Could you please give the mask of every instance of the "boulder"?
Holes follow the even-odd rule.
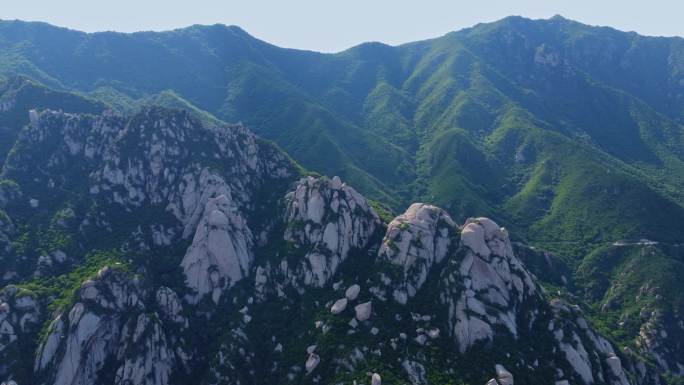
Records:
[[[334,314],[338,314],[342,312],[346,309],[348,302],[347,298],[341,298],[336,301],[331,308],[331,313]]]
[[[471,249],[475,253],[483,257],[488,257],[491,253],[485,242],[485,232],[483,227],[476,223],[471,222],[464,227],[461,232],[461,241],[462,245]]]
[[[345,297],[350,301],[351,301],[355,300],[358,296],[360,292],[361,288],[358,284],[355,284],[351,286],[345,291]]]
[[[311,353],[308,357],[308,358],[305,364],[305,368],[307,372],[307,373],[311,373],[318,366],[320,362],[320,358],[317,354],[313,353]]]
[[[372,303],[373,302],[370,301],[360,304],[355,307],[355,316],[358,321],[365,321],[369,319],[371,315],[372,309]]]
[[[494,366],[496,367],[495,368],[497,379],[500,385],[514,385],[514,381],[513,376],[509,371],[507,371],[502,365],[498,364]]]

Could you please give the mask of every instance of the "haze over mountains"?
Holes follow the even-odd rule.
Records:
[[[95,280],[100,294],[121,284],[142,300],[135,309],[158,308],[160,291],[170,290],[187,321],[175,310],[157,316],[174,318],[179,331],[159,320],[140,320],[124,305],[101,305],[122,321],[102,326],[121,344],[90,351],[111,359],[112,379],[98,374],[102,367],[90,362],[73,372],[61,368],[59,353],[76,347],[54,347],[52,368],[24,361],[0,367],[0,375],[32,381],[141,381],[129,367],[141,368],[169,353],[176,361],[147,384],[163,384],[197,376],[205,383],[287,383],[286,378],[321,383],[352,380],[381,361],[385,383],[449,383],[448,368],[454,383],[474,383],[491,376],[495,363],[507,362],[497,381],[506,385],[506,370],[523,379],[580,383],[664,384],[684,374],[684,262],[680,246],[684,241],[684,39],[647,37],[608,28],[590,27],[558,16],[544,21],[512,17],[427,40],[393,47],[377,43],[362,44],[334,55],[280,48],[258,40],[236,26],[196,26],[165,32],[87,34],[39,23],[0,21],[0,151],[6,247],[0,272],[4,284],[24,285],[57,274],[76,288],[105,264],[124,263],[127,274],[155,269],[146,257],[166,267],[140,287],[119,276]],[[382,300],[385,322],[377,325],[355,316],[389,352],[394,335],[384,329],[395,314],[405,321],[411,311],[430,315],[401,325],[426,338],[402,357],[371,358],[369,340],[340,329],[316,342],[331,349],[307,354],[325,363],[318,376],[294,360],[286,365],[271,355],[277,341],[294,353],[285,341],[313,338],[309,331],[294,325],[290,336],[268,314],[283,300],[289,309],[305,308],[296,321],[336,325],[324,305],[351,283],[361,284],[363,303]],[[273,328],[274,341],[259,340],[254,329],[220,338],[219,346],[198,348],[188,325],[222,328],[230,323],[216,313],[235,314],[258,296],[252,317],[260,328]],[[53,318],[68,323],[66,310],[95,299],[84,289],[55,293],[55,287],[36,290],[34,316],[44,339]],[[121,359],[134,343],[123,337],[127,318],[166,331],[150,340],[143,364]],[[479,255],[498,276],[452,269]],[[218,227],[236,252],[225,254],[209,239]],[[457,300],[478,278],[477,305]],[[426,353],[427,330],[442,330],[436,351]],[[135,250],[136,259],[118,252],[92,262],[92,251],[119,250]],[[495,232],[484,219],[466,222],[467,218],[488,216],[509,230]],[[549,339],[536,344],[521,337],[545,329]],[[351,363],[332,357],[338,347],[361,360]],[[270,294],[253,294],[263,275],[272,287]],[[483,364],[459,370],[459,353]],[[354,191],[336,179],[301,179],[310,172],[342,178]],[[74,219],[57,232],[56,227],[68,207]],[[229,359],[200,365],[219,356],[241,355],[239,366]],[[226,122],[239,122],[277,148]],[[34,339],[32,349],[42,355],[50,345]],[[46,308],[55,297],[65,300],[65,309]],[[470,243],[468,232],[483,232],[483,242]],[[548,361],[528,352],[548,348]],[[279,257],[298,267],[278,270]],[[446,306],[468,308],[441,314],[437,309]],[[44,244],[39,239],[56,232],[62,235]],[[408,231],[414,241],[404,244],[399,234]],[[189,185],[196,186],[192,200],[183,195]],[[406,371],[405,377],[387,378],[395,369]],[[612,367],[618,354],[626,372]],[[505,293],[501,303],[486,291]],[[347,218],[337,211],[340,204],[348,206]],[[435,205],[419,210],[413,201]],[[269,369],[272,377],[253,376]],[[187,134],[192,145],[178,139]]]

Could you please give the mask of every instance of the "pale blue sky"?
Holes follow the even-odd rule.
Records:
[[[434,0],[340,0],[336,1],[316,0],[108,0],[0,0],[0,19],[17,19],[41,21],[89,32],[108,30],[127,32],[143,30],[166,30],[194,24],[209,24],[218,23],[238,25],[257,37],[280,46],[331,52],[338,51],[366,41],[378,41],[394,44],[434,37],[481,22],[493,21],[509,15],[520,15],[533,18],[547,18],[557,14],[592,25],[607,25],[624,30],[633,30],[645,35],[684,36],[684,1],[678,0]]]

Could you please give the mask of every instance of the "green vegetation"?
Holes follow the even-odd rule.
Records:
[[[594,307],[593,315],[603,332],[625,345],[632,346],[642,324],[648,321],[654,311],[661,311],[667,316],[680,311],[684,306],[684,282],[680,279],[684,273],[684,266],[679,251],[656,245],[626,245],[624,246],[607,246],[596,249],[584,259],[578,269],[577,278],[587,297]]]
[[[391,208],[378,201],[372,200],[368,200],[369,204],[372,208],[379,216],[383,223],[388,224],[394,219],[395,215]]]
[[[25,76],[10,76],[5,82],[0,81],[0,105],[6,104],[7,108],[0,108],[0,127],[2,131],[0,138],[0,168],[4,162],[8,152],[16,140],[20,129],[29,122],[28,110],[33,109],[47,109],[62,110],[68,112],[97,113],[103,111],[106,107],[104,103],[72,93],[53,90]]]
[[[85,280],[95,277],[98,271],[105,266],[126,271],[128,267],[122,260],[118,251],[96,251],[86,255],[84,263],[67,273],[61,275],[55,276],[36,278],[24,283],[16,285],[20,290],[19,295],[23,295],[28,294],[37,298],[48,298],[50,299],[47,309],[52,314],[66,308],[71,305],[75,294]]]
[[[392,47],[377,43],[364,44],[336,54],[322,54],[279,48],[253,38],[235,26],[198,26],[162,33],[119,34],[113,33],[84,34],[37,23],[0,21],[0,164],[4,180],[0,181],[0,221],[17,225],[6,255],[2,255],[4,267],[18,267],[21,278],[30,275],[38,258],[59,249],[69,251],[117,248],[139,223],[170,223],[173,219],[164,207],[145,208],[132,214],[115,210],[86,193],[88,165],[51,170],[54,175],[43,175],[44,166],[51,163],[51,140],[40,151],[30,152],[18,141],[31,109],[60,109],[71,112],[99,113],[109,108],[127,113],[152,105],[185,109],[209,126],[240,121],[259,134],[275,154],[281,148],[292,156],[294,173],[306,176],[308,170],[330,176],[337,175],[371,199],[370,203],[385,224],[412,202],[421,201],[444,207],[460,224],[469,216],[489,216],[508,228],[513,239],[556,253],[550,266],[544,254],[525,249],[522,258],[548,288],[587,302],[592,321],[621,345],[632,346],[641,326],[655,310],[667,315],[684,312],[682,254],[676,245],[684,242],[684,47],[679,39],[651,38],[580,24],[560,18],[536,21],[514,17],[444,35],[440,38]],[[81,282],[103,266],[120,263],[120,255],[107,251],[71,261],[77,268],[19,284],[22,291],[51,300],[51,312],[69,304]],[[144,267],[156,285],[164,284],[182,292],[184,284],[177,267],[186,243],[175,248],[127,255],[136,267]],[[296,322],[310,321],[328,298],[314,291],[299,303],[278,303],[258,311],[266,322],[292,327],[299,335],[309,330]],[[229,332],[220,328],[241,322],[235,307],[226,306],[226,314],[209,322],[199,321],[196,338],[212,350]],[[70,210],[104,216],[112,228],[93,235],[90,244],[79,237],[78,224],[70,222]],[[280,238],[257,251],[257,261],[269,261],[281,256],[302,257]],[[280,184],[253,197],[255,202],[268,201],[268,205],[254,207],[253,218],[258,224],[276,209],[273,193],[286,190]],[[190,149],[196,158],[220,171],[225,165],[201,155],[207,139],[196,134]],[[136,136],[121,137],[123,162],[136,160]],[[286,364],[300,363],[305,341],[290,341],[299,350],[291,352]],[[428,373],[431,383],[450,383],[437,364]],[[335,349],[329,337],[320,338],[321,349],[330,354]],[[27,194],[4,208],[5,195],[17,195],[22,191]],[[617,241],[633,243],[644,238],[660,243],[614,246]],[[287,313],[302,307],[302,317],[288,320]],[[434,357],[447,357],[453,352],[436,347]],[[386,275],[394,277],[402,273],[388,266]],[[390,372],[382,374],[387,385],[395,380]],[[36,210],[28,205],[33,197],[41,202]],[[285,339],[289,330],[276,330],[279,339]],[[150,110],[154,118],[163,116],[164,110]],[[475,384],[484,379],[465,373]],[[56,183],[59,188],[46,190],[47,183]],[[265,337],[257,345],[271,347]],[[503,361],[516,357],[494,357]]]
[[[682,56],[682,45],[662,45],[655,39],[594,28],[560,18],[540,22],[515,17],[446,35],[440,38],[394,47],[368,43],[334,55],[281,49],[255,39],[237,27],[201,26],[155,34],[83,34],[34,23],[0,22],[0,74],[22,73],[47,85],[96,98],[121,111],[132,111],[147,103],[187,109],[208,124],[240,120],[264,137],[275,142],[304,167],[328,175],[338,175],[369,197],[399,212],[411,201],[424,201],[441,205],[459,221],[473,215],[487,215],[506,225],[516,237],[579,258],[592,248],[574,245],[609,242],[624,238],[647,237],[672,242],[682,238],[684,171],[681,114],[684,98],[664,98],[667,94],[680,95],[677,63],[664,64],[664,58]],[[611,54],[631,64],[617,69],[587,48],[602,40],[611,46]],[[26,41],[48,42],[47,34],[60,42],[58,50],[46,43],[25,45]],[[578,55],[564,57],[565,73],[553,58],[567,51]],[[122,49],[133,49],[141,55],[126,55]],[[89,63],[89,71],[80,71],[80,63]],[[645,51],[653,60],[640,60]],[[509,34],[520,39],[502,39]]]

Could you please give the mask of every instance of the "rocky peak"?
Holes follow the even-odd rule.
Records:
[[[280,199],[298,172],[289,158],[273,145],[261,140],[240,125],[205,126],[187,112],[160,108],[148,108],[128,118],[107,112],[99,115],[72,114],[54,111],[32,111],[31,123],[20,133],[15,150],[5,164],[3,176],[6,180],[0,182],[0,205],[21,211],[27,208],[50,217],[66,207],[81,208],[71,212],[75,226],[67,229],[82,249],[74,254],[83,254],[92,246],[98,247],[98,240],[113,233],[120,237],[110,240],[124,245],[127,250],[147,250],[153,247],[168,247],[194,236],[210,200],[223,195],[233,203],[229,219],[259,209]],[[259,234],[277,219],[275,215],[262,221],[254,221],[252,230],[235,222],[231,224]],[[21,195],[22,190],[32,191],[29,196]],[[34,256],[36,267],[40,256]]]
[[[518,333],[518,320],[523,303],[530,298],[540,301],[538,291],[530,273],[526,270],[519,259],[514,255],[507,232],[490,219],[484,218],[468,219],[461,232],[461,249],[451,266],[446,270],[443,279],[441,300],[449,308],[449,330],[456,340],[462,353],[479,340],[491,340],[494,336],[493,325],[502,325],[515,337]]]
[[[256,267],[255,281],[258,292],[270,281],[278,292],[282,292],[283,287],[291,285],[300,290],[307,286],[322,287],[328,283],[341,263],[354,251],[366,248],[381,221],[363,197],[336,177],[332,179],[307,177],[298,181],[284,197],[284,212],[281,217],[284,223],[284,233],[269,235],[281,238],[289,244],[295,255],[283,255],[280,265],[272,266],[270,262]],[[226,194],[209,199],[195,232],[195,237],[182,262],[188,286],[197,291],[198,295],[191,298],[191,302],[197,302],[203,295],[211,293],[213,301],[217,303],[222,293],[250,274],[254,268],[255,236],[239,203],[234,201],[226,190]],[[267,234],[261,234],[261,243]]]
[[[186,282],[188,286],[196,291],[196,295],[190,297],[190,301],[195,303],[203,296],[210,293],[213,301],[217,303],[223,291],[248,275],[254,259],[253,252],[253,236],[238,208],[229,195],[223,194],[208,200],[191,245],[181,263],[186,277]]]
[[[160,108],[149,108],[129,118],[107,113],[100,115],[71,114],[53,111],[33,112],[32,123],[20,134],[19,142],[40,151],[20,152],[11,157],[6,177],[21,180],[19,172],[28,172],[41,160],[45,165],[44,174],[48,175],[78,161],[87,166],[83,171],[89,180],[91,194],[103,194],[108,200],[131,208],[147,204],[165,204],[183,223],[193,216],[197,207],[203,208],[205,203],[193,200],[191,194],[199,194],[199,177],[204,173],[216,173],[233,192],[233,198],[245,204],[250,203],[250,192],[266,180],[285,178],[292,175],[293,168],[288,159],[274,147],[257,139],[251,132],[239,125],[205,126],[187,112]]]
[[[308,286],[322,287],[329,283],[340,264],[346,260],[352,251],[365,248],[381,223],[379,218],[364,198],[351,187],[341,182],[339,176],[331,179],[307,177],[301,179],[285,197],[285,210],[284,217],[286,224],[284,239],[303,254],[304,258],[293,266],[283,266],[293,281]]]
[[[434,206],[422,203],[413,203],[405,213],[397,217],[390,223],[378,253],[380,261],[386,261],[395,266],[399,267],[401,271],[398,277],[386,277],[394,281],[392,296],[399,303],[406,304],[407,300],[415,295],[425,282],[433,266],[442,262],[455,248],[458,242],[455,236],[456,224],[445,211]]]

